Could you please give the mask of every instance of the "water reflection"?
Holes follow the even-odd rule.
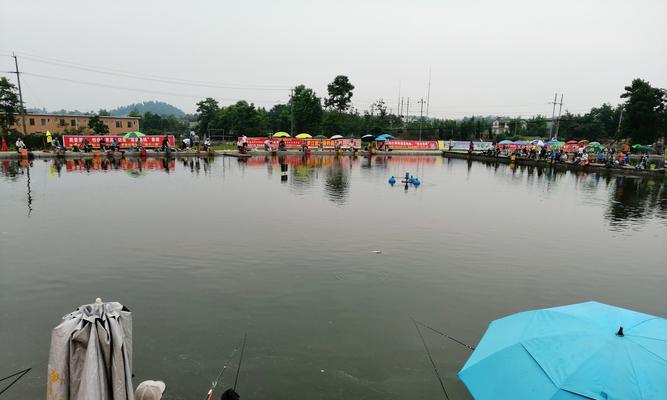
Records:
[[[386,181],[389,175],[401,176],[407,171],[421,178],[428,174],[433,175],[430,184],[437,184],[444,171],[463,175],[470,181],[481,180],[479,172],[484,169],[492,178],[519,190],[533,189],[559,196],[560,189],[580,191],[582,201],[599,204],[604,208],[603,217],[608,220],[612,230],[625,230],[640,225],[651,219],[667,220],[667,191],[664,179],[631,177],[614,177],[582,172],[559,171],[524,165],[509,165],[491,162],[485,163],[429,157],[386,156],[372,157],[326,157],[289,155],[277,157],[272,156],[222,160],[222,175],[226,173],[225,162],[241,171],[248,169],[264,168],[270,178],[279,175],[282,182],[286,182],[291,191],[298,195],[320,189],[328,200],[338,205],[346,205],[351,189],[351,177],[355,169],[360,171],[363,179]],[[98,157],[86,159],[73,159],[44,161],[49,176],[58,178],[64,173],[81,173],[85,174],[125,172],[130,178],[143,178],[152,173],[169,173],[189,171],[192,175],[211,174],[216,158],[116,158]],[[3,160],[2,165],[2,175],[5,181],[12,182],[25,179],[25,204],[29,216],[33,211],[34,194],[32,184],[34,168],[32,162],[25,160]],[[451,195],[433,192],[432,196]],[[36,160],[38,168],[43,163]],[[425,188],[429,187],[428,179]]]

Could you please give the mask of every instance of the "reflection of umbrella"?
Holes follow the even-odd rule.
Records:
[[[590,399],[663,399],[667,393],[667,319],[595,302],[579,304],[518,313],[492,322],[479,344],[458,375],[475,399],[559,399],[563,400]]]
[[[371,142],[375,140],[375,136],[371,134],[368,134],[361,137],[362,142]]]
[[[330,137],[330,139],[334,139],[334,140],[338,139],[342,139],[345,138],[341,135],[334,135]]]
[[[139,138],[147,135],[137,131],[132,131],[134,132],[129,132],[122,137],[126,139],[133,138]]]
[[[327,137],[323,135],[319,134],[321,135],[316,135],[315,138],[318,139],[327,139]]]
[[[306,133],[301,133],[297,135],[294,137],[301,139],[309,139],[313,137],[310,134]]]
[[[498,143],[500,145],[507,145],[512,144],[514,143],[510,140],[503,140]]]
[[[63,321],[52,330],[48,365],[47,384],[47,399],[78,399],[125,400],[133,398],[132,371],[132,323],[131,314],[122,304],[115,302],[103,303],[98,299],[95,303],[81,306],[71,313],[63,317]]]
[[[287,138],[291,137],[291,135],[285,132],[278,132],[274,134],[273,133],[272,137],[277,138]]]

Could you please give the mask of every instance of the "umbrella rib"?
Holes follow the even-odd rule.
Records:
[[[629,351],[628,350],[627,346],[624,346],[625,351],[627,355],[627,357],[631,366],[633,374],[636,380],[637,384],[636,386],[638,391],[639,391],[640,399],[643,399],[644,397],[641,391],[641,386],[639,385],[639,381],[635,366]]]

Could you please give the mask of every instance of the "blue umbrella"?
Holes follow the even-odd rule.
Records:
[[[389,134],[383,134],[378,136],[377,136],[375,140],[378,141],[384,141],[389,139],[393,139],[395,137]]]
[[[475,399],[529,399],[533,400],[548,399],[560,400],[589,399],[667,399],[667,319],[595,302],[588,302],[572,305],[518,313],[492,322],[477,348],[460,371],[459,376]]]

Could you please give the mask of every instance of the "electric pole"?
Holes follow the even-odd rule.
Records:
[[[559,105],[559,112],[558,117],[556,123],[555,137],[557,140],[558,136],[559,130],[559,125],[562,108],[563,102],[563,95],[561,92],[561,97]]]
[[[621,106],[619,118],[616,134],[617,137],[619,137],[621,126],[623,114],[624,108],[625,107]]]
[[[293,89],[290,89],[290,102],[291,122],[290,133],[293,137],[294,133],[294,106],[293,93]]]
[[[12,52],[12,57],[14,58],[15,64],[15,72],[17,79],[19,94],[20,105],[21,109],[22,121],[23,132],[24,136],[27,135],[27,130],[25,110],[22,94],[22,91],[20,77],[20,73],[18,65],[17,56]]]
[[[552,137],[553,138],[554,127],[555,121],[555,109],[557,102],[557,93],[555,93],[553,102],[550,102],[550,104],[553,104],[552,117],[551,123],[552,122],[549,134],[549,141]]]
[[[425,101],[422,97],[418,103],[420,104],[420,115],[419,134],[419,141],[423,140],[422,139],[422,132],[423,114],[423,110]]]
[[[428,119],[429,115],[430,97],[431,83],[431,67],[429,67],[429,73],[428,88],[427,92],[426,111],[426,116]]]
[[[409,111],[410,99],[408,96],[407,100],[406,113],[405,123],[406,129],[407,131],[407,125],[409,118]]]

